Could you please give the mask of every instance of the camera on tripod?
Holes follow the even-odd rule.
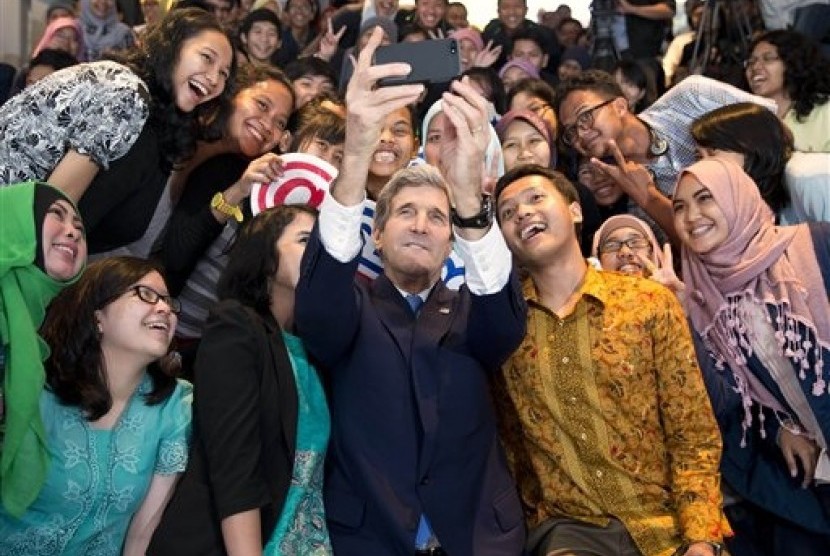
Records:
[[[691,73],[709,75],[733,84],[738,84],[743,70],[742,65],[747,53],[752,34],[756,27],[751,16],[754,4],[743,0],[705,0],[704,10],[694,43],[693,52],[689,68]]]

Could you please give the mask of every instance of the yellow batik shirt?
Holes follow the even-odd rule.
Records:
[[[681,305],[669,290],[652,281],[589,268],[579,291],[580,297],[573,312],[562,320],[539,302],[531,279],[523,287],[529,306],[527,337],[496,379],[494,391],[508,460],[516,478],[530,529],[553,517],[566,517],[604,526],[612,515],[622,521],[645,556],[668,556],[685,540],[719,540],[731,531],[722,513],[718,469],[721,450],[721,439],[697,362],[691,337]]]

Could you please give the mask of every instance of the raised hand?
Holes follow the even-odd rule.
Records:
[[[499,58],[502,51],[502,46],[500,45],[493,46],[493,41],[490,39],[484,49],[476,53],[472,65],[475,67],[491,67]]]
[[[619,186],[632,200],[649,214],[668,236],[674,245],[679,245],[679,240],[674,225],[672,205],[670,200],[658,190],[651,174],[644,165],[631,161],[627,161],[615,141],[609,139],[608,148],[617,164],[608,164],[592,156],[590,163],[599,173],[614,180]]]
[[[267,153],[249,163],[244,173],[236,183],[226,190],[224,194],[226,201],[231,204],[237,205],[249,197],[254,183],[268,183],[283,175],[283,161],[279,156],[273,153]]]
[[[663,245],[662,257],[662,261],[660,266],[654,264],[649,257],[643,255],[637,252],[634,253],[638,258],[647,270],[649,274],[649,278],[665,286],[671,290],[680,298],[685,292],[685,284],[677,277],[673,264],[673,257],[671,245],[667,243]]]
[[[486,100],[470,83],[469,78],[465,76],[461,81],[454,81],[451,85],[451,92],[445,92],[442,98],[443,112],[447,119],[448,125],[441,139],[441,171],[451,187],[455,208],[462,217],[473,216],[481,210],[482,189],[485,184],[485,152],[491,139]]]
[[[321,39],[317,55],[324,60],[330,61],[335,54],[340,41],[346,30],[346,26],[341,26],[339,30],[335,33],[333,30],[332,18],[328,18],[327,23],[327,30]]]
[[[591,165],[603,175],[614,180],[621,188],[627,194],[640,206],[644,207],[653,195],[661,195],[657,188],[649,171],[641,164],[626,160],[615,141],[609,139],[608,146],[610,151],[615,160],[616,164],[608,164],[596,158],[591,158]]]
[[[384,121],[389,114],[416,101],[425,89],[422,84],[412,84],[378,87],[377,83],[381,78],[406,76],[412,69],[407,63],[372,65],[373,56],[383,37],[383,28],[375,27],[367,44],[353,61],[355,68],[346,90],[346,135],[343,164],[332,194],[337,201],[347,206],[353,206],[363,201],[370,160],[379,142]]]
[[[441,28],[435,28],[437,29],[430,30],[427,32],[429,39],[442,39],[446,38],[446,36],[444,32]]]

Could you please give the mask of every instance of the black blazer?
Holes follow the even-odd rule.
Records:
[[[484,296],[472,296],[466,288],[453,292],[438,282],[415,318],[401,294],[384,274],[368,285],[354,283],[357,260],[340,264],[324,250],[316,227],[304,254],[300,279],[296,291],[295,323],[307,349],[325,371],[330,384],[332,424],[324,489],[327,518],[334,551],[338,556],[360,555],[411,556],[415,550],[415,534],[420,515],[425,512],[445,550],[452,556],[510,556],[522,553],[524,529],[520,503],[497,437],[494,412],[490,402],[488,380],[521,341],[525,331],[526,307],[514,279],[500,293]]]
[[[296,386],[292,368],[279,326],[270,315],[263,316],[233,300],[219,302],[213,309],[206,324],[195,365],[194,412],[194,435],[188,467],[170,502],[154,535],[147,555],[224,555],[225,551],[221,528],[221,520],[232,515],[256,508],[261,510],[263,546],[270,536],[281,513],[291,480],[295,453],[298,405]]]

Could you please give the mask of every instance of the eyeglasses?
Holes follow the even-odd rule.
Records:
[[[611,98],[589,109],[584,111],[577,116],[575,123],[563,128],[561,137],[565,145],[573,147],[578,135],[578,130],[583,130],[591,128],[594,123],[594,113],[598,110],[609,104],[615,100],[615,98]]]
[[[147,286],[138,284],[131,287],[126,291],[132,291],[142,301],[151,305],[155,305],[160,301],[164,301],[175,315],[181,312],[181,304],[179,300],[168,295],[164,295]]]
[[[768,52],[760,56],[752,56],[748,58],[744,62],[744,68],[749,69],[747,68],[753,67],[756,63],[760,61],[764,64],[769,64],[776,61],[780,60],[780,56],[772,52]]]
[[[651,247],[650,241],[643,237],[632,237],[624,240],[610,240],[603,243],[599,248],[599,253],[614,253],[618,252],[622,249],[623,245],[627,246],[630,250],[643,249]]]

